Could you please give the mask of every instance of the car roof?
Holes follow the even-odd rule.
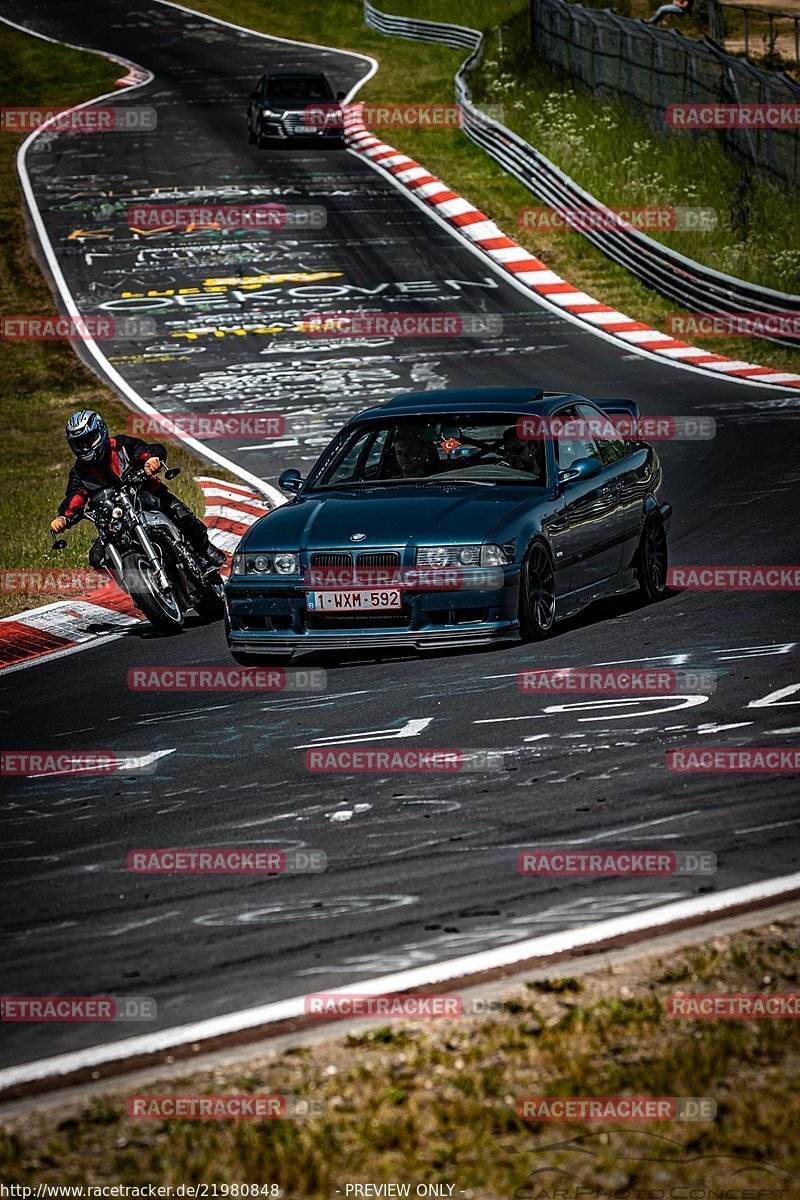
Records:
[[[266,72],[267,78],[272,79],[301,78],[325,79],[328,77],[322,72],[316,71],[293,70],[295,71],[277,71],[279,72],[270,71]]]
[[[434,412],[446,413],[459,412],[492,413],[511,412],[525,414],[531,413],[544,415],[552,412],[567,401],[586,402],[585,397],[569,393],[547,392],[540,388],[498,387],[479,387],[473,388],[432,390],[408,393],[396,396],[380,406],[365,410],[354,416],[348,424],[363,421],[380,420],[396,416],[430,415]]]

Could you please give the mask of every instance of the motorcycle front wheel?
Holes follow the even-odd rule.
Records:
[[[134,603],[157,630],[164,632],[173,632],[182,629],[184,622],[184,615],[172,588],[165,591],[159,587],[153,575],[146,555],[139,550],[126,554],[123,559],[124,577],[126,587]]]

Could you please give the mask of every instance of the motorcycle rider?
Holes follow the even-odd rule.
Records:
[[[76,459],[69,473],[65,497],[59,508],[59,514],[51,523],[51,530],[58,535],[82,518],[85,505],[94,493],[104,488],[120,486],[120,477],[131,465],[140,464],[148,478],[140,493],[144,507],[158,508],[171,519],[210,571],[222,565],[226,559],[225,554],[210,543],[206,526],[156,477],[167,459],[167,449],[160,443],[147,444],[138,438],[122,434],[111,436],[102,415],[92,410],[80,410],[72,415],[66,424],[66,439]],[[106,565],[102,542],[97,538],[89,550],[89,563],[95,570],[102,571]]]

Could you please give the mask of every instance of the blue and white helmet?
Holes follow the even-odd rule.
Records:
[[[103,457],[109,442],[109,435],[105,421],[96,411],[82,410],[72,414],[66,425],[66,437],[70,447],[77,458],[85,462],[94,462]]]

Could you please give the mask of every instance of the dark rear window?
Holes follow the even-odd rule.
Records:
[[[269,78],[267,82],[266,99],[278,102],[287,102],[325,100],[333,100],[333,92],[326,78],[322,76],[297,75]]]

